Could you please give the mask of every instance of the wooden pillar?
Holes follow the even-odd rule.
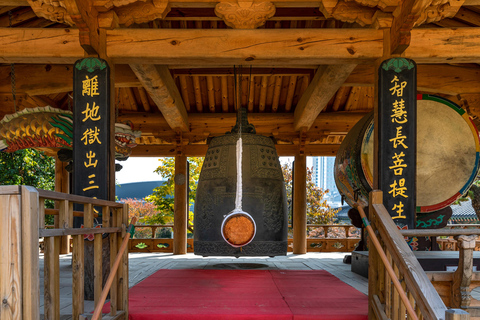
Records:
[[[451,299],[451,307],[465,309],[470,306],[471,298],[471,294],[470,286],[473,274],[473,251],[475,251],[477,235],[472,235],[468,236],[463,235],[455,237],[459,248],[459,260],[458,267],[453,276]]]
[[[70,193],[69,178],[69,173],[65,169],[66,164],[62,162],[56,156],[55,161],[55,191],[65,193]],[[62,204],[56,202],[55,207],[60,210],[60,215],[55,217],[58,218],[58,227],[62,228],[64,227],[72,227],[73,221],[69,221],[66,212],[65,208],[61,208]],[[62,236],[60,242],[60,254],[68,254],[70,251],[70,236]]]
[[[293,254],[305,254],[307,251],[307,236],[306,229],[307,225],[306,212],[306,158],[305,154],[298,154],[295,156],[294,167],[294,175],[293,179],[294,187],[294,192],[293,224]]]
[[[187,236],[188,206],[187,191],[188,185],[187,176],[188,178],[187,167],[187,158],[184,154],[175,156],[175,175],[174,182],[175,180],[174,207],[174,225],[173,229],[174,233],[173,248],[173,254],[186,254],[187,250]]]
[[[374,68],[374,123],[379,123],[379,73],[378,71],[383,61],[392,57],[393,57],[390,52],[390,30],[391,29],[387,28],[383,30],[384,35],[383,36],[384,45],[383,52],[383,56],[375,61]],[[373,176],[373,190],[378,190],[379,186],[379,173],[378,175],[379,167],[378,163],[379,145],[379,138],[378,125],[374,127],[374,141]]]

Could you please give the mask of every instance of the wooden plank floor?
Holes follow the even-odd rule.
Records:
[[[266,266],[257,270],[268,269],[309,270],[326,270],[362,293],[367,294],[368,280],[350,271],[351,265],[343,263],[343,257],[350,253],[309,253],[302,255],[289,254],[285,256],[271,258],[267,257],[244,257],[240,258],[228,257],[210,257],[206,258],[192,254],[180,255],[175,255],[167,253],[129,253],[129,287],[133,286],[160,269],[204,269],[227,268],[231,263],[240,264],[262,264]],[[60,256],[60,292],[62,320],[70,319],[72,307],[72,292],[71,285],[72,281],[71,254]],[[43,314],[43,254],[40,254],[40,287],[41,293],[40,300],[40,313]],[[93,312],[93,301],[85,301],[85,313]]]

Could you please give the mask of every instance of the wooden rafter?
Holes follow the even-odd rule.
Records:
[[[183,132],[188,131],[188,118],[184,103],[171,75],[167,66],[161,66],[132,64],[131,67],[134,72],[142,83],[144,87],[163,115],[171,128],[175,131],[179,131]]]
[[[315,76],[300,100],[295,110],[295,120],[294,127],[295,131],[303,131],[309,129],[317,117],[344,82],[357,65],[352,64],[346,64],[342,65],[337,65],[323,66],[319,67]]]

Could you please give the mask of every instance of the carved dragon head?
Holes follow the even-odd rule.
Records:
[[[28,108],[13,114],[7,115],[0,121],[0,151],[7,152],[12,152],[22,149],[36,147],[57,148],[72,149],[73,135],[73,115],[71,111],[67,111],[46,106],[47,107]],[[115,158],[119,160],[125,160],[130,156],[133,147],[137,146],[135,139],[141,136],[141,131],[135,131],[128,125],[120,123],[115,123],[115,149],[116,153]]]

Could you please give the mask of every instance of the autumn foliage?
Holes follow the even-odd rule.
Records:
[[[330,191],[328,189],[324,190],[316,185],[313,181],[313,168],[307,168],[307,224],[330,224],[334,223],[335,215],[339,211],[331,208],[325,199],[326,194]],[[292,199],[292,184],[293,180],[292,171],[292,163],[287,163],[282,165],[287,194],[287,199]],[[291,220],[292,205],[292,201],[289,201],[289,215]]]
[[[145,220],[152,224],[163,224],[173,222],[174,210],[174,190],[175,158],[161,158],[159,166],[155,171],[168,181],[161,186],[154,189],[152,194],[146,197],[145,200],[154,205],[157,211],[155,215]],[[204,158],[202,157],[188,157],[189,167],[189,207],[191,207],[194,203],[198,181]],[[193,220],[193,212],[189,210],[189,224],[192,224]]]

